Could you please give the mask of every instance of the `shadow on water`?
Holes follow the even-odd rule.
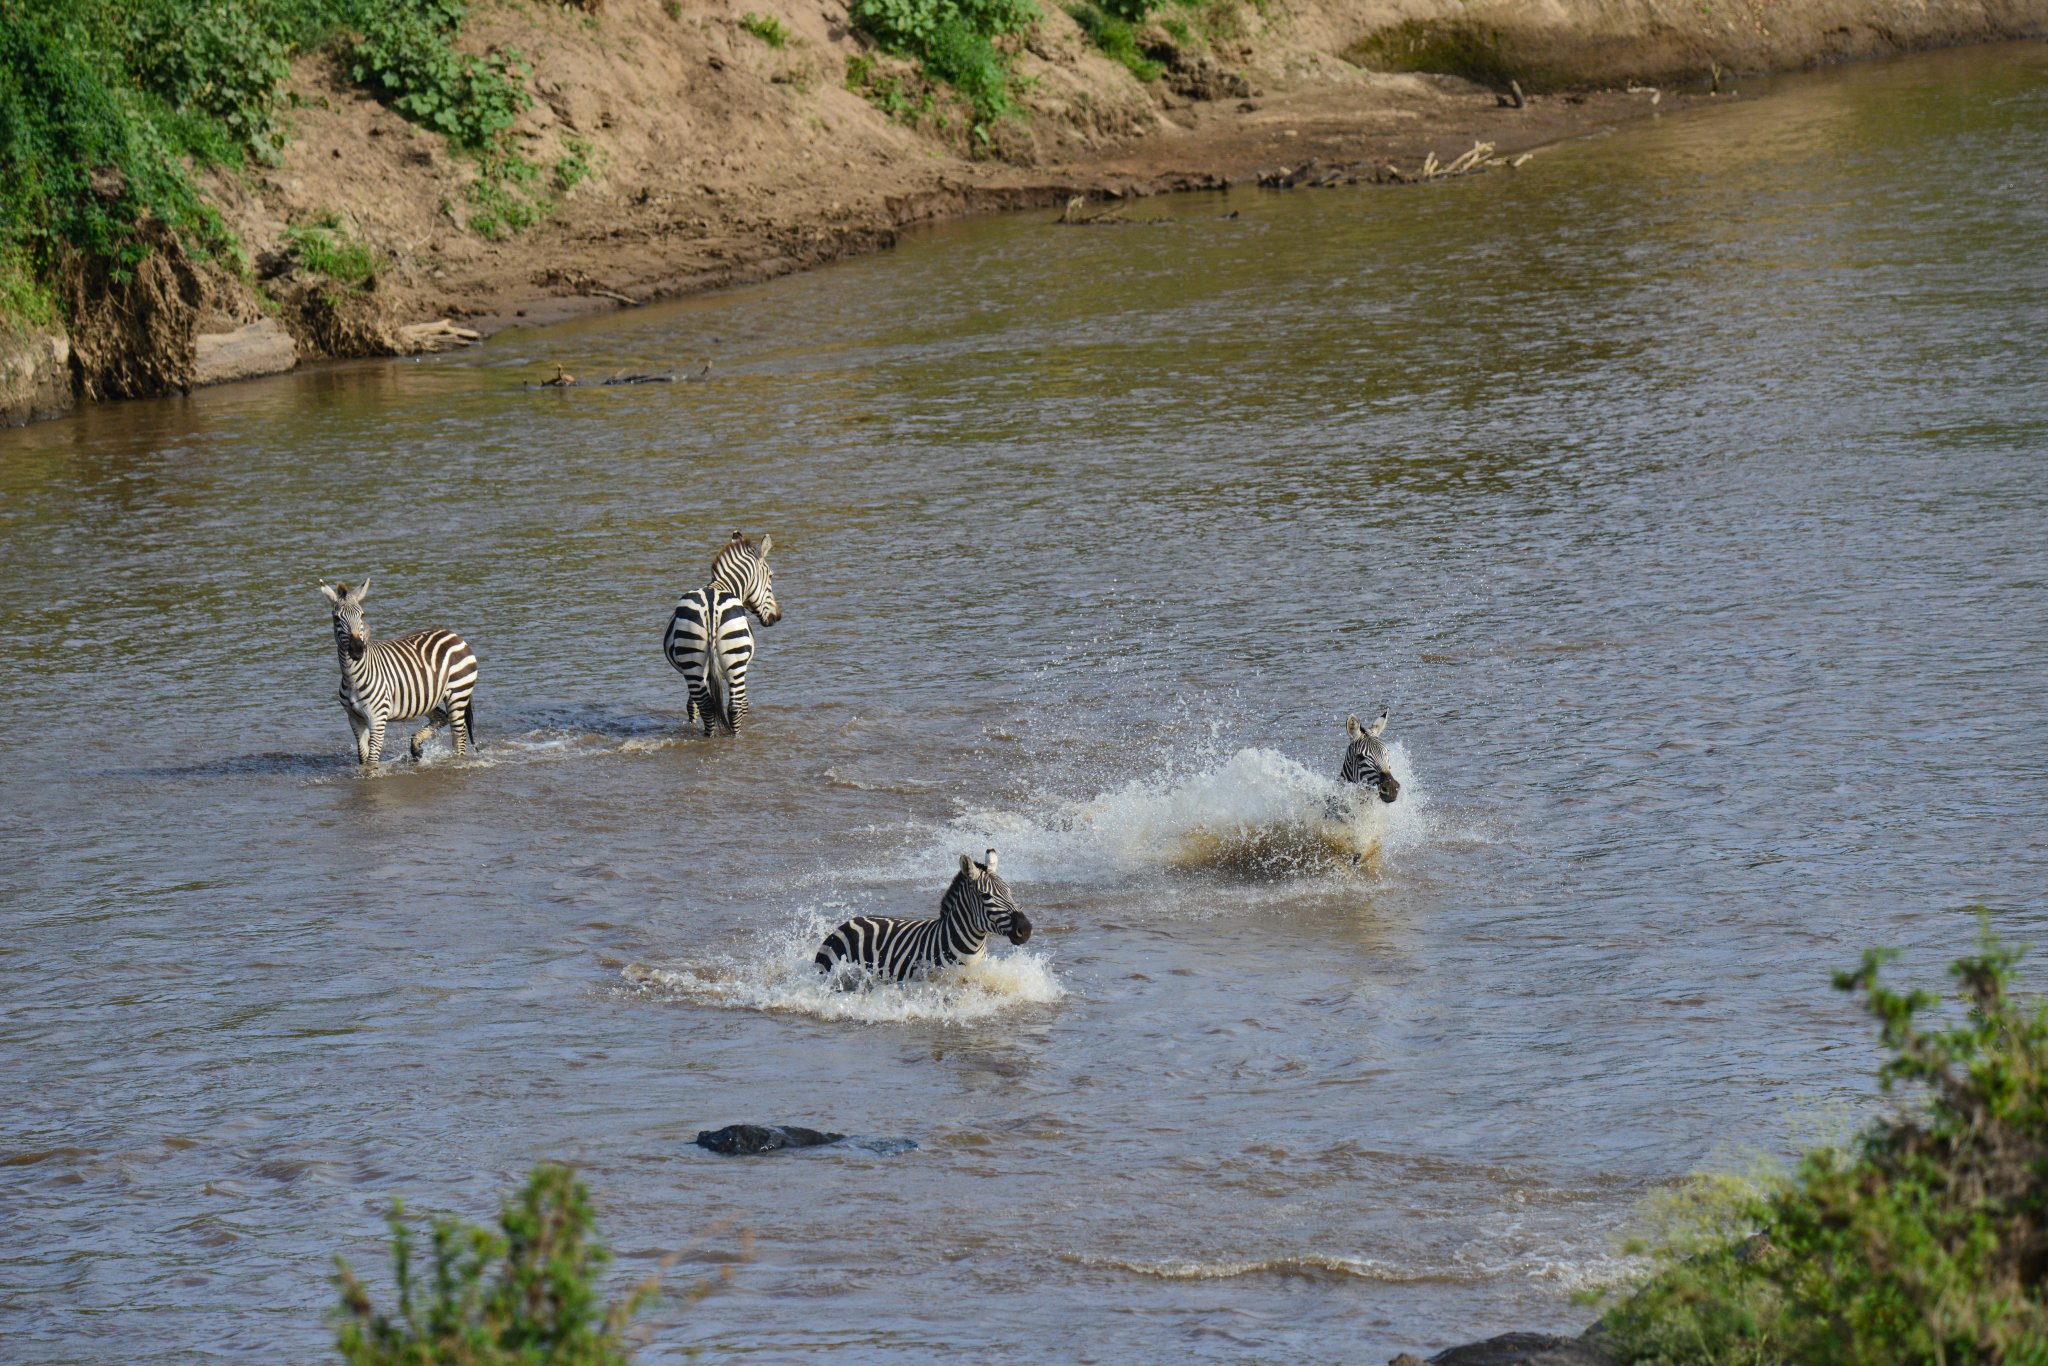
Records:
[[[702,734],[700,723],[689,720],[685,711],[635,709],[611,703],[572,701],[507,709],[501,713],[501,728],[506,734],[573,733],[625,740],[649,738],[676,738]]]
[[[99,775],[109,777],[170,778],[192,778],[305,773],[329,773],[356,768],[355,760],[345,752],[318,754],[272,753],[231,757],[197,764],[138,768],[116,768],[101,770]]]

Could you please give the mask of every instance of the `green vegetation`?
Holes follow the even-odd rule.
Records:
[[[848,90],[865,98],[893,119],[913,125],[936,111],[935,86],[919,74],[905,79],[894,72],[884,71],[874,57],[855,56],[846,61],[846,86]]]
[[[1143,0],[1098,0],[1098,3],[1078,3],[1068,6],[1068,12],[1095,46],[1107,56],[1125,66],[1137,80],[1148,82],[1160,78],[1165,66],[1147,55],[1139,45],[1133,25],[1144,20],[1147,11]]]
[[[1169,0],[1166,7],[1155,7],[1150,0],[1074,0],[1065,8],[1097,50],[1126,67],[1137,80],[1148,82],[1160,78],[1181,55],[1180,50],[1243,37],[1243,22],[1237,5],[1230,0]],[[1254,8],[1265,14],[1265,0],[1256,0]]]
[[[1942,1029],[1921,1023],[1939,999],[1926,992],[1893,993],[1878,982],[1888,952],[1870,951],[1859,970],[1836,975],[1836,988],[1861,993],[1892,1056],[1878,1072],[1886,1091],[1902,1081],[1925,1090],[1925,1103],[1867,1129],[1852,1147],[1811,1152],[1792,1174],[1748,1183],[1718,1177],[1677,1197],[1679,1236],[1664,1239],[1661,1272],[1602,1322],[1619,1362],[1691,1366],[2044,1366],[2048,1361],[2048,1005],[2021,1006],[2008,993],[2019,952],[2003,948],[1987,927],[1978,953],[1952,966],[1969,1006],[1966,1019]]]
[[[397,1201],[389,1217],[397,1303],[395,1314],[377,1312],[364,1285],[344,1261],[336,1259],[339,1290],[337,1346],[351,1366],[624,1366],[629,1359],[624,1333],[630,1320],[657,1293],[657,1276],[608,1306],[602,1303],[596,1280],[611,1258],[594,1240],[594,1222],[587,1189],[566,1166],[535,1167],[519,1197],[503,1202],[498,1234],[453,1217],[436,1218],[431,1225],[431,1267],[423,1274],[413,1266],[414,1233]]]
[[[793,35],[791,31],[773,16],[759,16],[750,11],[745,13],[740,20],[740,27],[774,48],[780,49],[786,47]]]
[[[0,0],[0,322],[41,324],[91,305],[100,291],[128,289],[145,259],[165,253],[179,271],[193,260],[230,276],[246,275],[240,250],[193,180],[201,168],[275,162],[289,123],[289,58],[332,45],[352,74],[399,115],[445,136],[477,160],[477,229],[489,236],[531,225],[552,208],[555,195],[534,189],[541,175],[510,149],[508,130],[531,100],[519,54],[464,55],[451,45],[467,14],[463,0]],[[315,225],[290,239],[302,262],[344,249],[329,227]],[[544,181],[560,194],[590,171],[583,152],[573,152]]]
[[[1010,57],[996,48],[993,41],[1021,31],[1041,16],[1032,0],[854,0],[850,13],[854,24],[889,52],[916,61],[927,79],[952,86],[972,107],[972,136],[979,142],[989,142],[991,128],[1000,119],[1016,113]],[[857,78],[849,62],[849,88],[865,91],[870,87]]]
[[[0,306],[19,321],[48,322],[58,312],[58,278],[79,256],[104,261],[116,282],[125,282],[151,249],[148,220],[190,254],[238,265],[221,219],[195,190],[182,158],[206,163],[234,144],[224,128],[201,110],[179,118],[162,90],[141,84],[101,42],[110,36],[104,12],[56,3],[32,6],[20,0],[0,0],[0,187]]]
[[[463,148],[479,151],[493,147],[532,101],[523,84],[530,72],[516,52],[506,52],[483,59],[455,52],[450,43],[467,13],[462,0],[365,0],[361,16],[363,36],[352,45],[351,77],[377,93],[381,101],[409,120],[444,134]]]
[[[284,239],[301,265],[308,271],[324,275],[341,285],[358,285],[384,268],[387,260],[385,253],[353,237],[348,227],[337,214],[330,212],[320,215],[309,223],[286,229]]]

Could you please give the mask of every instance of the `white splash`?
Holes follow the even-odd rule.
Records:
[[[1301,875],[1375,873],[1386,857],[1425,838],[1427,797],[1417,790],[1404,749],[1390,745],[1390,767],[1404,787],[1396,804],[1381,804],[1368,790],[1316,773],[1273,749],[1245,747],[1200,772],[1135,779],[1084,800],[1048,795],[1036,811],[969,809],[954,819],[942,838],[948,847],[997,846],[1014,881],[1047,878],[1084,881],[1163,869]]]
[[[825,1020],[875,1024],[929,1021],[962,1023],[983,1019],[1023,1005],[1056,1003],[1067,994],[1053,970],[1050,955],[1023,949],[987,950],[975,961],[919,981],[835,990],[812,961],[820,943],[847,915],[843,908],[831,919],[810,911],[788,929],[763,935],[749,951],[699,962],[668,965],[629,964],[620,975],[639,994],[725,1008],[798,1013]]]

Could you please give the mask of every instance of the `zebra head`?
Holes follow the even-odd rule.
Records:
[[[1027,917],[1017,908],[1007,883],[997,872],[997,852],[992,848],[987,851],[986,863],[977,863],[966,853],[961,854],[959,881],[965,880],[978,895],[989,932],[1003,934],[1014,946],[1028,942],[1033,928]]]
[[[1388,753],[1381,736],[1388,722],[1388,712],[1384,709],[1370,726],[1363,726],[1355,714],[1348,716],[1347,729],[1350,740],[1340,773],[1343,780],[1351,783],[1370,782],[1376,786],[1382,803],[1395,802],[1400,787],[1388,768]]]
[[[368,647],[369,634],[361,605],[367,594],[370,582],[367,578],[352,591],[346,583],[338,583],[331,587],[324,581],[320,582],[321,591],[331,604],[333,629],[338,648],[351,661],[360,661]]]
[[[752,611],[764,626],[773,626],[783,616],[773,593],[771,570],[766,557],[772,546],[772,536],[764,536],[758,548],[740,530],[735,530],[727,544],[715,556],[712,567],[712,584],[722,585]]]

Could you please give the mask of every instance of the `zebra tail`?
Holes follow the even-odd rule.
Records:
[[[474,749],[481,750],[477,732],[475,704],[472,696],[464,702],[464,729],[468,744]]]

